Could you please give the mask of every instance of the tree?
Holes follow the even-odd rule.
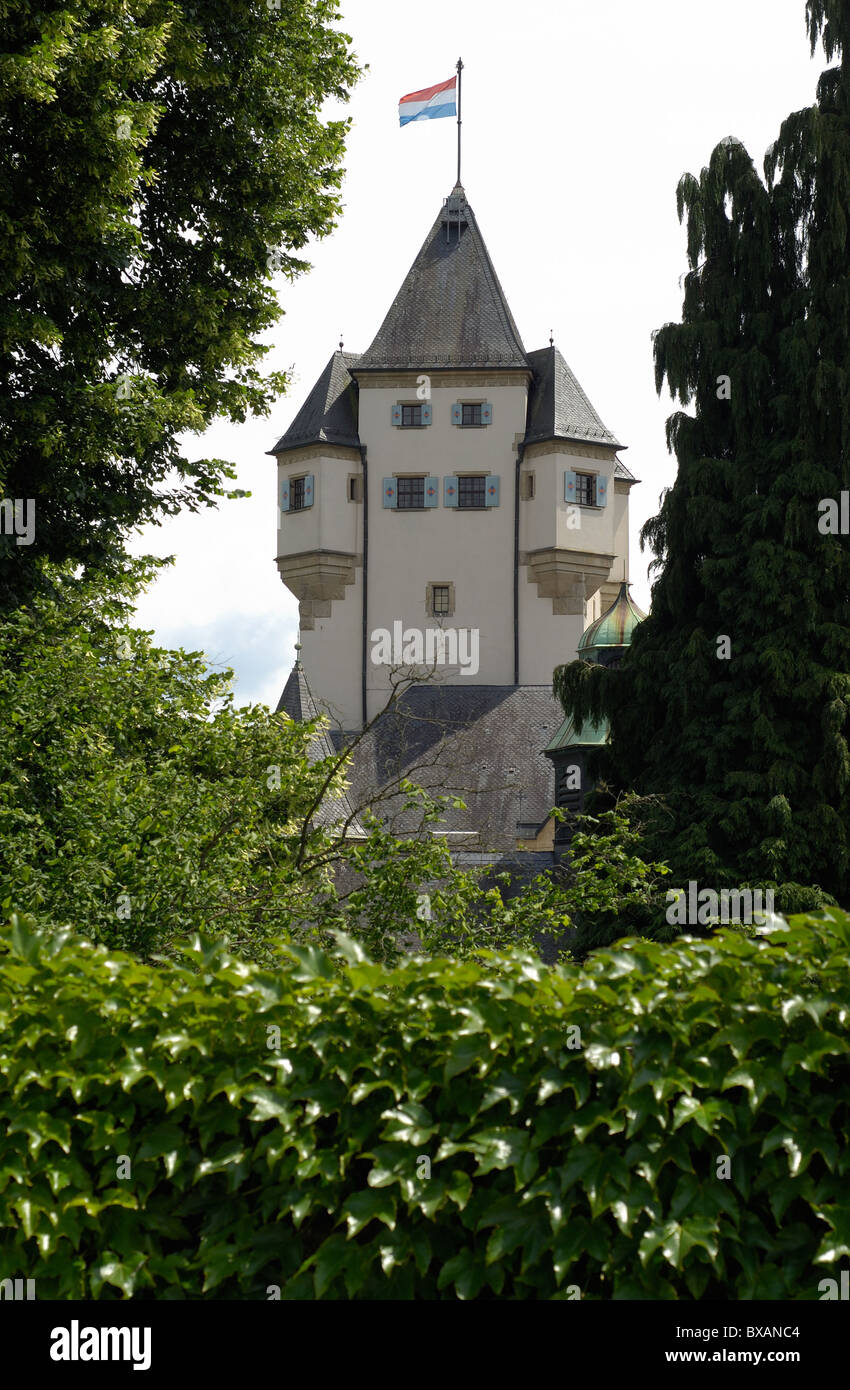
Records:
[[[213,504],[234,472],[224,460],[187,458],[177,436],[201,431],[218,415],[241,422],[248,412],[265,412],[286,383],[285,373],[262,375],[260,338],[281,315],[271,278],[277,270],[292,279],[309,267],[296,252],[334,226],[347,121],[323,121],[320,110],[327,97],[346,99],[359,73],[346,36],[334,28],[338,0],[77,0],[73,7],[51,0],[35,7],[22,0],[0,0],[4,52],[0,59],[0,432],[0,496],[35,502],[35,543],[19,545],[8,520],[0,542],[0,607],[11,607],[38,583],[44,560],[120,569],[122,541],[129,529],[168,513]]]
[[[519,915],[472,874],[454,868],[445,841],[428,833],[443,814],[443,799],[405,781],[378,789],[376,801],[401,798],[415,812],[419,831],[399,840],[367,807],[350,803],[346,790],[347,749],[337,755],[321,740],[319,724],[298,724],[261,706],[234,706],[230,671],[209,671],[202,654],[159,649],[131,623],[133,602],[150,566],[136,561],[122,577],[79,579],[68,573],[52,573],[50,587],[0,622],[0,892],[2,912],[23,909],[51,928],[74,928],[100,943],[129,950],[144,958],[178,952],[195,931],[225,938],[232,949],[259,961],[279,960],[281,942],[332,946],[334,930],[346,930],[383,961],[397,960],[414,932],[425,950],[468,956],[510,943],[527,948],[553,922],[563,931],[552,902]],[[421,892],[432,893],[437,921],[418,919]]]
[[[337,930],[356,938],[379,962],[394,963],[408,950],[471,959],[510,947],[536,951],[545,938],[562,938],[575,912],[612,917],[647,899],[648,867],[625,849],[624,821],[609,816],[609,834],[598,843],[575,837],[580,851],[564,877],[543,876],[512,897],[503,878],[455,867],[443,837],[432,835],[449,799],[436,786],[424,791],[407,778],[378,787],[366,805],[354,802],[345,782],[352,745],[334,753],[318,722],[298,724],[261,706],[235,707],[229,671],[210,671],[201,653],[162,650],[131,623],[133,602],[150,566],[135,561],[120,579],[52,574],[49,593],[38,593],[0,625],[0,903],[3,914],[23,910],[51,929],[72,928],[105,945],[127,949],[145,959],[179,953],[195,932],[226,939],[230,948],[261,962],[279,961],[284,943],[333,948]],[[381,814],[402,802],[409,812],[405,836],[396,836]]]
[[[650,615],[639,629],[620,669],[605,670],[577,662],[556,672],[555,689],[574,718],[609,718],[612,741],[600,772],[618,786],[665,798],[643,849],[665,856],[675,873],[721,886],[758,881],[816,883],[845,899],[850,885],[850,754],[847,743],[850,678],[850,541],[822,531],[823,503],[850,487],[850,65],[850,9],[840,0],[810,0],[806,13],[812,49],[822,38],[828,59],[841,58],[820,80],[816,105],[788,117],[766,159],[763,180],[740,142],[726,138],[698,179],[686,174],[678,188],[679,217],[687,216],[689,266],[681,324],[667,324],[655,337],[656,378],[686,407],[668,421],[668,442],[678,458],[678,477],[644,532],[660,559]]]

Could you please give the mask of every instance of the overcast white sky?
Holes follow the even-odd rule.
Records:
[[[343,216],[335,232],[307,253],[314,269],[294,285],[278,284],[284,315],[269,339],[275,345],[266,365],[295,370],[291,393],[278,401],[271,417],[237,426],[219,424],[191,446],[197,455],[228,457],[253,496],[143,532],[133,549],[177,557],[139,606],[139,620],[163,645],[205,650],[212,662],[234,667],[239,699],[275,704],[292,664],[298,604],[276,574],[276,463],[265,455],[292,419],[343,334],[347,351],[363,351],[370,343],[456,176],[456,123],[449,119],[398,127],[398,97],[451,77],[458,57],[463,57],[464,185],[528,351],[546,345],[550,332],[607,425],[630,447],[621,457],[643,484],[632,490],[632,593],[643,608],[649,606],[648,553],[641,554],[636,536],[676,471],[665,445],[664,422],[671,404],[654,393],[651,331],[680,314],[686,242],[676,216],[675,191],[682,172],[701,170],[715,144],[730,133],[743,141],[759,166],[785,115],[812,102],[824,55],[810,59],[801,0],[522,0],[430,0],[427,6],[400,5],[399,0],[342,0],[343,24],[361,62],[370,64],[346,111],[354,120],[347,150]]]

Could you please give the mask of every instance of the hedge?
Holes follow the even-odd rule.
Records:
[[[300,948],[276,975],[228,955],[221,945],[195,942],[182,964],[146,965],[67,933],[49,936],[18,917],[0,931],[0,1278],[34,1277],[37,1298],[425,1299],[817,1299],[819,1280],[837,1274],[850,1253],[847,1021],[850,972],[850,917],[832,909],[756,939],[728,929],[709,940],[625,941],[577,966],[547,968],[528,955],[500,960],[501,968],[414,958],[389,972],[340,937],[341,960]]]

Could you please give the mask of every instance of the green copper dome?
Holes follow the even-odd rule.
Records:
[[[647,617],[635,604],[629,594],[629,583],[623,582],[614,603],[593,623],[587,628],[580,638],[577,649],[577,658],[597,663],[615,650],[628,647],[631,643],[635,628]]]

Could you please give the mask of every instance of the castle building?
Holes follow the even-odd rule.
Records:
[[[299,719],[304,690],[328,717],[336,747],[360,735],[352,765],[352,799],[365,801],[402,776],[450,793],[467,804],[447,811],[441,829],[458,853],[491,862],[516,851],[551,856],[556,788],[549,746],[563,724],[563,711],[550,693],[553,669],[577,656],[584,631],[616,606],[628,581],[629,493],[636,480],[617,456],[623,447],[598,415],[555,345],[526,351],[462,185],[445,201],[371,345],[361,355],[335,351],[303,406],[271,452],[277,462],[279,517],[277,563],[282,581],[299,600],[301,654],[277,708]],[[395,829],[412,834],[413,822],[401,810]]]

